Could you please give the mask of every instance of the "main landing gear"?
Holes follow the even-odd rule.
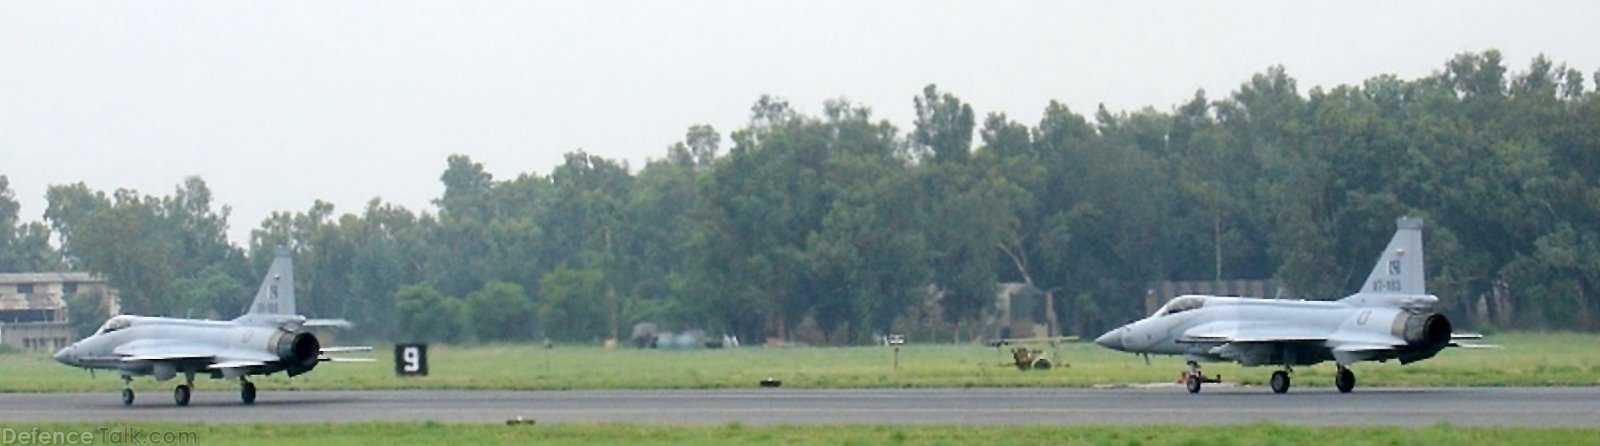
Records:
[[[1354,388],[1356,381],[1354,373],[1342,364],[1337,364],[1338,369],[1335,379],[1335,386],[1340,393],[1350,393]]]
[[[191,373],[186,374],[186,383],[178,385],[174,390],[174,401],[179,406],[187,406],[191,400],[193,385],[193,374]]]
[[[244,377],[240,377],[241,398],[244,404],[249,405],[254,403],[257,394],[255,385],[249,381]]]
[[[1199,393],[1204,383],[1221,383],[1221,375],[1212,378],[1203,374],[1198,363],[1191,361],[1187,363],[1189,368],[1180,375],[1180,380],[1185,386],[1189,393]],[[1273,372],[1269,381],[1270,387],[1274,393],[1283,394],[1288,392],[1292,385],[1292,368],[1284,365],[1283,368]],[[1354,389],[1356,382],[1355,374],[1347,366],[1340,364],[1336,364],[1337,370],[1334,383],[1337,390],[1341,393],[1349,393]]]
[[[1356,381],[1355,374],[1348,368],[1341,364],[1336,364],[1337,370],[1334,383],[1337,390],[1341,393],[1350,393],[1355,386]],[[1284,369],[1274,372],[1270,381],[1270,386],[1275,393],[1286,393],[1291,386],[1291,380],[1290,375],[1293,370],[1286,366]]]
[[[1203,383],[1221,383],[1221,378],[1220,374],[1214,378],[1205,376],[1198,363],[1194,361],[1188,361],[1189,369],[1181,374],[1181,380],[1185,385],[1189,393],[1199,393]]]
[[[179,406],[188,406],[192,399],[193,389],[193,374],[186,375],[185,383],[175,387],[173,393],[174,402]],[[256,401],[257,389],[255,385],[244,377],[240,377],[240,397],[245,405],[251,405]],[[122,379],[124,383],[124,388],[121,393],[123,405],[132,405],[135,398],[135,393],[131,388],[132,376],[124,375]]]
[[[1275,393],[1282,394],[1287,392],[1291,385],[1290,373],[1293,370],[1286,366],[1284,368],[1273,373],[1270,380],[1270,386]]]

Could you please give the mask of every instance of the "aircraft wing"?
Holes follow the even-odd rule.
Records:
[[[215,357],[216,351],[202,344],[164,340],[136,340],[117,347],[112,351],[124,361],[165,360],[194,359],[203,359]]]
[[[1345,352],[1350,353],[1394,350],[1396,346],[1384,344],[1379,344],[1373,343],[1369,344],[1359,343],[1350,343],[1337,346],[1333,348],[1333,352]]]
[[[259,365],[279,360],[276,356],[264,352],[230,349],[219,349],[213,346],[199,343],[157,339],[159,340],[136,340],[118,347],[113,351],[124,361],[164,361],[187,360],[209,360],[213,362],[212,368],[226,368]],[[225,367],[219,365],[231,364]]]
[[[1176,342],[1183,343],[1219,344],[1228,343],[1266,343],[1289,342],[1326,342],[1329,338],[1326,333],[1312,332],[1291,324],[1269,323],[1214,322],[1199,325],[1186,331]]]

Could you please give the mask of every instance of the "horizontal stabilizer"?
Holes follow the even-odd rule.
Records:
[[[1478,340],[1483,338],[1483,335],[1479,334],[1467,333],[1452,333],[1451,338],[1453,340]]]
[[[323,355],[319,357],[319,361],[328,362],[358,363],[369,363],[376,362],[376,359],[370,358],[358,358],[336,357]]]
[[[1500,345],[1484,344],[1462,344],[1453,342],[1448,345],[1452,347],[1468,349],[1499,349],[1504,348]]]
[[[301,323],[302,327],[311,328],[335,328],[346,329],[353,328],[354,324],[347,320],[341,319],[309,319]]]
[[[373,347],[369,346],[335,346],[331,347],[324,347],[320,349],[320,353],[337,353],[360,352],[369,352],[373,350]]]

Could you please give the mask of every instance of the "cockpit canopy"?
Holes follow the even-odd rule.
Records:
[[[126,315],[118,315],[109,319],[96,331],[95,335],[103,334],[127,328],[133,324],[135,320],[134,316]]]
[[[1184,295],[1172,299],[1155,312],[1151,317],[1160,317],[1181,312],[1200,308],[1205,304],[1206,300],[1205,296],[1191,295]]]

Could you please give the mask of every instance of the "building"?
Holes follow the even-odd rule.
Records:
[[[1053,329],[1054,322],[1053,306],[1049,301],[1049,294],[1028,283],[999,283],[992,307],[985,310],[982,316],[982,335],[988,339],[1033,338],[1047,337],[1059,335],[1058,329]]]
[[[89,293],[100,298],[100,308],[107,310],[105,317],[120,313],[117,291],[105,285],[104,280],[87,273],[69,272],[65,273],[0,273],[0,344],[29,352],[44,353],[53,352],[78,340],[72,327],[67,302],[74,296]]]
[[[1198,281],[1171,281],[1155,282],[1149,285],[1145,299],[1146,315],[1152,313],[1174,297],[1191,294],[1225,296],[1269,298],[1290,298],[1294,295],[1274,281],[1268,280],[1200,280]]]

